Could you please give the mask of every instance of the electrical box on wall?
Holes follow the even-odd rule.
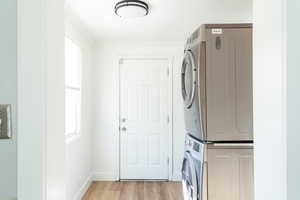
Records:
[[[7,139],[11,138],[11,119],[11,105],[4,104],[6,105],[0,104],[0,139]]]

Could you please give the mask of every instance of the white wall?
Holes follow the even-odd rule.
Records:
[[[0,139],[0,199],[12,200],[17,198],[17,115],[16,117],[17,111],[17,0],[1,0],[0,5],[0,25],[1,23],[0,43],[0,104],[12,104],[12,123],[13,129],[12,134],[12,139]]]
[[[45,51],[44,47],[45,39],[45,30],[42,24],[45,24],[45,1],[37,0],[30,0],[28,1],[18,1],[18,199],[23,200],[27,199],[36,200],[44,199],[45,190],[44,189],[45,184],[44,175],[45,164],[44,159],[45,139],[45,96],[44,92],[45,82]],[[29,120],[28,113],[32,114]],[[30,179],[30,184],[27,183]]]
[[[300,139],[299,134],[300,130],[299,126],[300,98],[300,83],[299,79],[300,69],[299,53],[300,39],[299,41],[300,30],[298,25],[300,2],[291,0],[265,0],[267,1],[254,0],[254,85],[254,114],[255,154],[255,196],[256,200],[263,200],[267,199],[278,200],[294,200],[299,199],[300,160],[299,153]]]
[[[286,77],[285,46],[285,0],[254,0],[254,126],[255,148],[255,200],[262,200],[270,199],[275,200],[286,200],[286,137],[287,133],[286,128]]]
[[[67,140],[66,149],[66,165],[67,187],[67,200],[79,200],[86,191],[91,181],[92,158],[91,133],[91,104],[90,100],[91,92],[91,83],[90,79],[92,60],[92,50],[93,42],[91,38],[81,27],[71,23],[68,17],[66,19],[66,36],[76,43],[81,48],[82,52],[82,120],[80,136]]]
[[[63,57],[64,53],[64,1],[58,0],[29,0],[25,1],[18,1],[18,200],[65,200],[65,162],[64,127],[64,61]]]
[[[300,71],[299,49],[300,43],[299,37],[300,33],[299,22],[300,15],[299,13],[300,5],[299,1],[288,0],[286,7],[287,11],[286,12],[287,28],[286,32],[287,42],[287,104],[287,129],[288,133],[287,138],[287,200],[295,200],[299,199],[300,162],[300,158],[299,154],[300,150],[300,128],[299,124],[300,102],[300,83],[299,79]]]
[[[46,49],[46,85],[45,89],[46,99],[45,105],[46,111],[46,196],[47,200],[66,200],[66,174],[65,163],[66,155],[64,138],[65,140],[65,123],[64,110],[65,106],[64,69],[64,21],[63,23],[64,15],[64,1],[60,0],[46,0],[46,41],[45,45]]]
[[[180,177],[180,171],[182,162],[184,145],[184,135],[183,106],[181,94],[180,77],[181,64],[183,53],[183,44],[167,44],[158,42],[156,43],[133,44],[111,43],[106,44],[100,43],[94,54],[93,79],[93,115],[94,120],[93,131],[93,166],[94,178],[97,180],[114,180],[118,179],[118,152],[116,152],[118,143],[117,138],[117,134],[119,134],[118,119],[119,119],[118,112],[118,56],[135,56],[139,55],[144,56],[160,56],[165,55],[174,57],[173,72],[173,133],[174,137],[173,142],[174,169],[173,178],[178,180]]]

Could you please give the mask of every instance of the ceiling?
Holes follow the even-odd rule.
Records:
[[[148,16],[142,18],[130,19],[124,19],[115,15],[114,10],[114,6],[117,0],[69,0],[67,8],[78,18],[97,39],[108,41],[124,40],[129,41],[153,41],[180,42],[184,41],[191,32],[201,24],[206,23],[225,23],[248,22],[252,22],[252,0],[146,0],[150,7],[150,11]]]

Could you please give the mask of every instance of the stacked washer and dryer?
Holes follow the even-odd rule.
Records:
[[[181,74],[182,94],[184,102],[185,124],[186,132],[185,151],[182,169],[183,190],[185,200],[253,200],[253,138],[252,115],[252,24],[205,24],[195,31],[187,41]]]

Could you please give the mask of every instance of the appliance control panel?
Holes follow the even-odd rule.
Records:
[[[0,104],[0,139],[7,139],[11,138],[11,105],[5,104]]]

